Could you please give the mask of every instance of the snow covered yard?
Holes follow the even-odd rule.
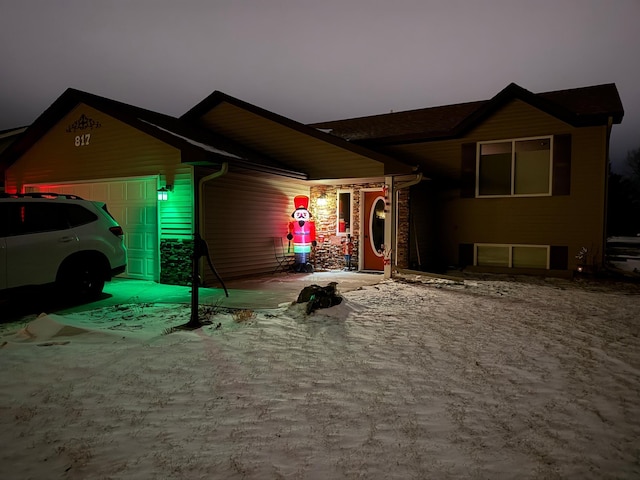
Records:
[[[343,304],[305,316],[301,305],[249,313],[210,309],[212,324],[195,331],[162,332],[185,321],[189,307],[185,305],[125,305],[1,326],[0,470],[2,478],[182,479],[485,478],[640,478],[640,285],[494,277],[467,280],[464,284],[407,277],[407,281],[389,281],[344,294]]]

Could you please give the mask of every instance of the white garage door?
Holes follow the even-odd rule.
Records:
[[[157,201],[157,181],[155,177],[140,179],[126,179],[103,182],[81,183],[61,183],[41,185],[31,185],[26,187],[26,191],[45,191],[78,195],[84,199],[105,202],[110,213],[123,228],[125,243],[128,250],[128,262],[126,272],[120,276],[131,278],[159,281],[159,255]]]

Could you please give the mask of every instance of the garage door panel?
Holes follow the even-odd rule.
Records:
[[[114,202],[124,202],[127,200],[126,195],[126,188],[124,182],[117,182],[109,185],[109,202],[113,203]]]
[[[128,183],[126,186],[126,198],[129,200],[143,200],[147,198],[146,185],[143,183]]]
[[[126,220],[129,225],[140,226],[146,226],[145,217],[145,212],[144,208],[141,208],[137,206],[129,206],[126,211]]]
[[[132,232],[125,236],[128,238],[128,245],[130,250],[144,251],[145,248],[144,235],[136,232]]]
[[[156,267],[155,266],[154,260],[146,258],[145,272],[147,272],[154,271]]]
[[[91,190],[92,190],[90,198],[97,198],[110,199],[109,192],[109,184],[92,184]],[[109,206],[109,201],[106,202]]]
[[[146,271],[148,266],[144,259],[138,258],[128,258],[128,274],[129,278],[136,278],[141,279],[145,278]]]
[[[157,226],[158,221],[157,212],[157,207],[155,206],[151,207],[147,206],[146,208],[145,206],[145,222],[148,226],[154,228],[154,230]]]
[[[157,248],[157,239],[156,235],[150,232],[146,232],[144,237],[145,239],[145,250],[148,250]]]

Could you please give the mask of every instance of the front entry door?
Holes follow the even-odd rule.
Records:
[[[385,212],[385,199],[382,190],[378,191],[364,191],[363,230],[363,239],[362,243],[363,253],[363,270],[383,271],[384,267],[384,244]]]

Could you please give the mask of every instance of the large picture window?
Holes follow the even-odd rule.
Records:
[[[477,196],[522,196],[551,195],[551,172],[552,158],[551,137],[532,138],[495,142],[484,142],[479,144],[477,172]]]
[[[514,268],[532,268],[549,269],[549,258],[550,246],[531,245],[475,244],[475,265],[480,266],[484,266]]]

